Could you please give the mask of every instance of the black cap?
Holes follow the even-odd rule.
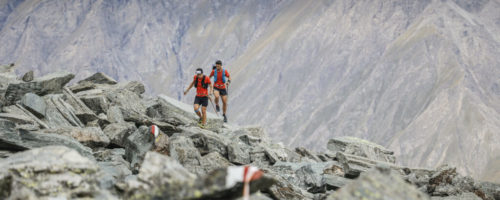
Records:
[[[212,69],[215,70],[216,66],[215,64],[214,66],[213,64]]]
[[[222,65],[222,61],[218,60],[214,63],[217,64],[218,64]]]
[[[203,69],[201,68],[197,68],[196,70],[196,74],[203,74]],[[201,73],[198,73],[199,72]]]

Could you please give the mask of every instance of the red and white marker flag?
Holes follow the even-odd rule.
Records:
[[[236,183],[241,182],[243,182],[244,186],[243,193],[243,199],[245,200],[249,200],[250,192],[250,183],[251,181],[259,179],[263,174],[263,172],[256,167],[250,166],[229,166],[227,169],[226,184],[226,188],[228,188],[233,187]]]
[[[160,128],[159,130],[158,126],[154,125],[152,125],[150,129],[151,130],[151,134],[156,138],[159,136]]]

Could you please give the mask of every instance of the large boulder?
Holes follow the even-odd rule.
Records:
[[[377,161],[381,161],[391,163],[395,163],[395,157],[393,152],[379,145],[362,139],[351,137],[338,137],[340,138],[329,139],[327,146],[328,150],[332,151],[333,153],[340,152],[344,153],[368,158],[369,159]]]
[[[86,106],[84,102],[75,95],[72,91],[65,87],[63,90],[63,94],[65,95],[65,100],[74,110],[75,115],[82,121],[82,123],[86,124],[93,121],[97,119],[97,115],[89,108]]]
[[[385,167],[377,167],[377,168],[361,175],[358,179],[346,185],[342,188],[328,196],[328,200],[337,200],[378,199],[396,199],[419,200],[429,199],[428,195],[420,191],[414,186],[409,184],[403,180],[399,173],[393,171]]]
[[[28,199],[51,198],[60,198],[67,199],[76,197],[83,198],[93,198],[99,193],[98,180],[96,175],[99,169],[95,162],[82,156],[74,150],[63,146],[47,146],[49,147],[38,148],[15,154],[6,159],[0,160],[0,191],[0,198],[5,199]]]
[[[51,129],[45,129],[40,131],[44,133],[49,133],[68,136],[68,137],[72,137],[81,143],[92,148],[101,147],[105,147],[110,144],[110,140],[99,127],[87,127],[83,128],[73,127],[63,127],[59,128]]]
[[[203,156],[200,161],[201,165],[201,166],[205,172],[209,173],[215,170],[223,168],[226,168],[233,165],[232,163],[231,163],[224,157],[219,153],[217,152],[212,152],[208,154]]]
[[[61,145],[70,148],[74,149],[82,155],[87,157],[92,158],[91,149],[84,146],[74,139],[70,137],[60,135],[40,133],[23,130],[19,130],[15,129],[16,125],[12,122],[4,120],[0,120],[0,149],[18,151],[53,145]]]
[[[227,141],[226,141],[215,133],[208,131],[206,131],[202,133],[197,133],[190,136],[194,144],[201,154],[201,155],[205,155],[210,153],[213,152],[217,152],[221,155],[225,157],[227,157],[228,153],[227,152]]]
[[[126,140],[129,135],[133,133],[137,130],[136,126],[132,123],[129,123],[124,122],[120,123],[113,123],[106,126],[103,131],[105,135],[107,135],[110,140],[110,143],[117,146],[122,147],[126,147],[126,144],[127,146]]]
[[[69,81],[73,79],[75,75],[70,73],[61,72],[47,75],[36,79],[31,82],[18,82],[9,84],[5,93],[5,98],[8,104],[11,105],[18,101],[23,96],[27,93],[33,93],[42,96],[53,93],[61,93],[63,88]]]
[[[22,76],[22,80],[25,82],[30,82],[34,80],[34,72],[35,71],[31,70],[27,72]]]
[[[93,83],[102,84],[109,84],[114,85],[112,84],[117,84],[117,81],[115,80],[111,77],[103,73],[99,72],[98,72],[87,78],[83,80],[79,81],[79,83],[84,82],[84,81]]]
[[[91,89],[93,90],[88,90],[77,93],[76,94],[76,95],[88,108],[92,110],[95,114],[106,113],[109,107],[109,101],[106,97],[103,90],[101,89]]]
[[[41,97],[35,94],[31,93],[26,93],[22,98],[21,100],[21,104],[28,110],[32,113],[39,118],[45,118],[46,106],[45,100]]]
[[[126,177],[131,175],[132,173],[129,168],[130,164],[122,157],[125,155],[125,149],[121,148],[117,148],[113,149],[99,149],[94,152],[94,156],[96,159],[100,169],[99,174],[98,172],[100,186],[103,188],[110,189],[118,182],[125,180]]]
[[[127,161],[130,162],[132,171],[137,174],[146,153],[154,148],[154,136],[149,133],[149,128],[145,126],[141,126],[135,131],[126,138],[125,143],[126,154],[125,155]]]
[[[182,124],[191,125],[196,125],[199,117],[194,113],[193,106],[186,104],[164,95],[159,95],[158,101],[160,105],[161,113],[163,118],[171,118],[177,121]],[[220,117],[212,113],[207,111],[207,122],[206,129],[213,131],[218,131],[222,128],[223,124],[223,119]]]
[[[63,99],[63,94],[52,94],[44,96],[45,101],[47,106],[46,111],[45,117],[43,120],[48,126],[52,128],[67,127],[84,127],[85,125],[80,120],[76,114],[74,108],[65,101]]]
[[[186,168],[191,172],[198,175],[204,175],[205,173],[201,166],[201,155],[197,148],[194,145],[193,141],[188,137],[177,135],[169,138],[169,155],[178,161]]]

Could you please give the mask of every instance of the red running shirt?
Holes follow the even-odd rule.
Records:
[[[208,95],[208,86],[207,88],[203,88],[202,83],[202,78],[200,78],[196,84],[197,92],[197,97],[203,97]],[[204,76],[205,78],[205,82],[207,85],[211,84],[210,78],[206,76]],[[196,81],[197,77],[195,74],[193,82],[194,81]]]
[[[221,70],[218,70],[217,74],[217,78],[215,84],[214,82],[214,87],[218,88],[219,89],[225,89],[226,87],[222,80],[222,78],[223,72],[222,74]],[[224,71],[224,75],[227,77],[229,77],[230,76],[227,70],[225,68]],[[210,75],[210,77],[213,77],[214,75],[214,71],[216,70],[213,70]],[[226,77],[226,83],[228,80]]]

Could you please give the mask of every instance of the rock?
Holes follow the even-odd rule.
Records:
[[[429,199],[428,196],[420,191],[415,187],[405,182],[399,174],[392,171],[388,168],[380,169],[377,168],[361,175],[358,179],[346,185],[342,188],[328,196],[327,200],[332,200],[337,199],[341,200],[358,199],[405,199],[412,200]]]
[[[314,154],[308,150],[302,147],[297,147],[296,149],[295,147],[295,152],[297,153],[304,158],[310,160],[314,162],[321,162],[323,161]]]
[[[47,146],[49,147],[38,148],[15,154],[6,159],[0,161],[0,183],[2,190],[0,198],[28,199],[49,198],[72,198],[76,197],[83,198],[93,198],[95,194],[99,191],[98,183],[96,175],[99,169],[95,162],[82,156],[74,150],[63,146]],[[13,186],[8,190],[4,190],[7,185]]]
[[[123,89],[119,89],[117,90],[112,90],[106,93],[106,97],[108,98],[111,103],[120,107],[122,111],[124,110],[137,113],[141,115],[145,116],[146,110],[146,106],[145,108],[144,102],[140,97],[140,96],[135,93],[128,90]]]
[[[139,96],[145,93],[145,88],[144,84],[141,83],[137,81],[132,81],[128,83],[123,87],[126,89],[135,93]]]
[[[201,158],[201,166],[206,173],[209,173],[215,170],[220,169],[224,169],[228,167],[234,165],[227,160],[227,159],[217,152],[212,152],[208,154],[207,154]]]
[[[26,116],[14,114],[6,113],[0,113],[0,119],[3,119],[11,121],[17,124],[34,124],[37,123],[30,118]]]
[[[462,193],[458,195],[454,196],[438,197],[435,196],[431,197],[431,200],[481,200],[483,199],[479,197],[473,193],[467,192],[469,193]]]
[[[221,139],[217,134],[210,132],[206,131],[208,132],[195,134],[190,136],[195,146],[199,151],[201,155],[205,155],[210,153],[213,152],[217,152],[224,157],[228,155],[226,142]]]
[[[124,123],[113,123],[106,126],[103,131],[106,136],[110,139],[110,143],[117,146],[122,147],[126,147],[127,143],[126,142],[126,138],[135,131],[137,130],[136,126],[132,123],[128,123],[122,122]]]
[[[107,113],[108,119],[110,123],[123,123],[125,122],[124,118],[122,114],[122,112],[119,106],[113,105],[112,107],[111,105],[107,111]]]
[[[372,168],[378,165],[381,165],[389,167],[395,170],[400,170],[404,169],[404,167],[398,166],[390,163],[373,160],[371,160],[365,157],[362,157],[349,154],[345,154],[339,151],[337,151],[336,157],[340,163],[341,163],[346,177],[351,178],[355,178],[359,176],[362,172],[368,171],[368,169]]]
[[[26,82],[30,82],[34,80],[34,74],[33,70],[30,70],[30,71],[24,74],[22,78],[23,81]]]
[[[70,86],[69,88],[72,92],[77,93],[88,90],[96,89],[96,85],[91,82],[87,81],[80,81],[78,84]]]
[[[259,191],[255,193],[250,196],[249,199],[254,200],[272,200],[272,198],[268,196],[267,195],[262,193]],[[244,200],[244,199],[242,196],[241,198],[237,198],[236,200]]]
[[[147,152],[153,149],[154,136],[148,132],[148,127],[144,126],[141,126],[134,132],[126,138],[125,142],[126,152],[125,156],[127,161],[130,162],[132,171],[136,173],[139,169],[142,162]]]
[[[205,171],[201,167],[200,159],[201,161],[201,155],[194,145],[193,141],[189,138],[184,136],[174,136],[170,138],[169,147],[169,152],[171,157],[175,159],[191,172],[198,175],[204,175]]]
[[[500,199],[500,184],[493,183],[487,182],[482,182],[480,183],[479,184],[480,190],[484,192],[486,195],[496,200],[499,199]]]
[[[159,154],[155,152],[148,152],[145,157],[144,161],[137,177],[126,180],[125,182],[117,185],[120,190],[122,190],[126,199],[189,199],[189,197],[194,197],[196,192],[193,188],[196,181],[196,176],[191,173],[173,158]]]
[[[34,80],[34,81],[27,83],[26,82],[10,83],[7,88],[5,95],[6,102],[10,105],[14,104],[16,101],[20,100],[22,96],[27,93],[33,93],[42,96],[49,94],[57,93],[61,93],[64,85],[74,78],[74,74],[68,73],[53,73],[55,74],[50,74]]]
[[[24,118],[32,120],[37,123],[39,127],[44,128],[49,128],[49,126],[44,122],[38,118],[29,111],[19,104],[15,104],[17,105],[13,105],[5,107],[4,106],[2,110],[6,113],[13,114],[23,116]]]
[[[33,114],[39,118],[44,118],[45,116],[46,108],[46,104],[44,99],[35,94],[31,93],[27,93],[22,97],[21,102],[21,104],[28,110]]]
[[[83,95],[79,93],[77,95],[81,100],[81,101],[85,103],[86,106],[92,110],[96,114],[102,113],[106,113],[108,109],[109,105],[109,102],[107,98],[102,94],[95,94]],[[94,90],[89,90],[89,91],[93,91]],[[88,91],[84,91],[87,92],[89,92]]]
[[[72,106],[65,102],[62,98],[62,94],[52,95],[53,94],[44,96],[45,101],[47,106],[46,108],[46,112],[44,120],[51,128],[68,127],[83,127],[85,126],[76,115],[76,114]]]
[[[427,193],[433,196],[457,196],[463,193],[473,193],[477,196],[483,199],[494,199],[494,195],[490,193],[484,191],[480,184],[476,184],[471,177],[464,177],[457,173],[456,168],[445,165],[438,168],[436,172],[430,177],[429,182],[427,186]]]
[[[91,109],[86,106],[84,102],[75,95],[72,91],[67,88],[63,88],[63,92],[65,99],[65,100],[74,110],[75,115],[80,119],[82,123],[86,124],[97,119],[96,115]]]
[[[239,140],[234,140],[229,143],[227,147],[228,157],[229,161],[235,164],[239,165],[243,165],[251,163],[251,161],[249,153],[251,151],[251,147]]]
[[[116,183],[124,180],[128,176],[132,174],[129,168],[130,164],[122,157],[125,155],[125,149],[119,148],[113,149],[102,149],[95,151],[94,155],[101,170],[98,175],[101,188],[111,189]]]
[[[227,169],[219,169],[213,171],[196,183],[198,183],[197,189],[198,187],[201,192],[201,195],[190,199],[233,199],[242,196],[243,186],[241,182],[237,183],[234,185],[227,183],[228,177]],[[256,180],[250,182],[250,193],[254,193],[258,191],[262,191],[267,190],[275,183],[275,180],[268,176],[264,175]],[[209,185],[211,187],[205,187]]]
[[[346,154],[354,155],[367,158],[371,160],[386,162],[395,164],[395,158],[394,153],[379,145],[368,141],[357,138],[351,137],[339,137],[341,138],[330,139],[328,142],[327,148],[334,153],[339,152]]]
[[[163,114],[163,118],[172,118],[179,122],[177,123],[195,125],[197,124],[198,116],[194,113],[192,105],[188,105],[186,104],[164,95],[160,95],[158,100],[161,106],[161,113]],[[223,124],[223,119],[210,112],[207,112],[207,122],[206,129],[213,131],[217,131],[222,128]]]
[[[85,81],[98,84],[111,84],[109,85],[117,84],[117,81],[105,74],[100,72],[98,72],[87,78],[78,83],[83,82]]]
[[[110,140],[99,127],[87,127],[83,128],[71,127],[62,127],[64,128],[49,129],[45,129],[40,132],[69,136],[67,137],[72,137],[81,143],[92,148],[101,147],[105,147],[110,144]]]
[[[169,136],[165,134],[162,132],[160,132],[158,137],[155,139],[154,144],[154,148],[153,150],[158,153],[165,155],[170,155],[169,150],[169,145],[170,139],[169,141]]]

